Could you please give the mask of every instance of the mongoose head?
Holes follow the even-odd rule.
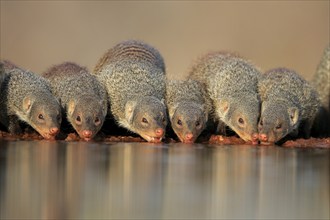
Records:
[[[160,143],[165,134],[165,130],[167,123],[167,119],[166,108],[164,102],[159,100],[154,97],[149,96],[136,100],[132,100],[128,101],[125,105],[125,124],[122,124],[123,126],[136,133],[149,142]]]
[[[67,118],[75,130],[82,139],[86,141],[91,141],[101,128],[104,122],[107,111],[106,105],[103,100],[98,100],[94,97],[82,97],[78,99],[71,99],[67,105]]]
[[[281,103],[273,103],[263,102],[262,107],[260,119],[258,126],[259,134],[259,139],[261,143],[266,145],[273,144],[279,141],[287,135],[294,131],[298,128],[299,124],[299,112],[298,108],[294,107],[286,107],[285,105],[281,105]]]
[[[23,99],[22,108],[23,106],[23,114],[18,114],[19,117],[25,121],[32,127],[42,136],[46,139],[50,140],[54,140],[56,136],[60,130],[60,125],[62,120],[61,111],[60,105],[54,97],[45,99],[41,97],[36,97],[28,96]]]
[[[240,98],[236,97],[231,99],[221,99],[215,102],[215,110],[221,121],[222,121],[226,124],[237,134],[245,141],[250,142],[253,144],[258,144],[258,132],[257,127],[259,118],[260,106],[259,101],[257,97],[252,97]]]
[[[182,143],[194,143],[195,141],[204,129],[206,125],[208,119],[208,115],[205,110],[204,106],[198,104],[192,103],[180,103],[179,105],[173,108],[169,112],[171,124],[174,131]]]

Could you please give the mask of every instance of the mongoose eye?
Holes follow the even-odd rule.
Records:
[[[243,125],[244,123],[244,122],[243,118],[239,118],[238,121],[239,123]]]
[[[182,126],[182,121],[179,119],[177,122],[178,125]]]
[[[282,128],[282,126],[283,125],[279,124],[275,127],[277,130]]]
[[[148,120],[147,119],[143,117],[142,120],[143,123],[148,123]]]
[[[99,117],[96,117],[94,122],[96,123],[94,124],[100,124],[101,123],[101,119],[100,121]]]
[[[263,126],[263,120],[260,120],[259,125],[262,126]]]
[[[44,120],[44,116],[41,114],[39,114],[38,117],[40,120]]]
[[[200,121],[196,121],[195,126],[196,124],[196,127],[200,126]]]
[[[79,116],[76,117],[76,122],[79,123],[81,123],[81,117]]]

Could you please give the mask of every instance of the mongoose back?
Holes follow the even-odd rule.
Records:
[[[317,93],[307,81],[306,81],[295,72],[285,68],[277,68],[264,73],[259,81],[259,92],[262,103],[261,106],[261,112],[259,124],[259,139],[264,144],[272,144],[277,142],[289,134],[293,136],[302,135],[306,138],[308,138],[316,115],[320,104],[319,98]]]
[[[120,126],[124,127],[129,130],[138,134],[149,142],[160,142],[164,136],[167,123],[167,119],[166,108],[164,103],[165,91],[165,67],[163,59],[159,52],[151,46],[139,41],[125,41],[118,44],[106,52],[95,67],[94,72],[107,89],[110,105],[112,115]]]
[[[87,69],[71,62],[67,62],[53,66],[43,73],[43,75],[50,83],[52,91],[57,98],[61,100],[61,106],[67,117],[67,119],[81,138],[87,141],[91,140],[96,135],[103,125],[107,111],[107,96],[105,88],[101,85],[94,75],[90,74]]]
[[[210,53],[200,58],[196,64],[192,68],[189,74],[191,78],[202,82],[206,87],[208,93],[213,103],[214,113],[220,122],[226,124],[244,140],[256,144],[258,143],[258,134],[257,127],[260,109],[260,101],[257,90],[257,84],[260,74],[259,70],[250,63],[237,55],[223,52],[217,52],[213,53]]]
[[[313,85],[320,97],[321,103],[321,107],[316,120],[316,125],[317,133],[322,136],[330,136],[330,125],[329,127],[330,121],[330,43],[327,48],[326,47],[323,53],[322,58],[318,66],[315,74],[313,80]]]
[[[7,128],[9,132],[17,134],[22,132],[19,122],[20,120],[27,123],[46,139],[55,139],[55,136],[59,133],[61,121],[61,111],[59,103],[52,94],[49,86],[45,79],[38,75],[20,68],[8,61],[2,61],[4,68],[5,78],[1,88],[0,106],[0,122]]]
[[[205,128],[207,124],[211,110],[211,104],[209,99],[206,93],[205,88],[200,82],[189,79],[187,80],[168,80],[166,84],[166,102],[169,114],[169,118],[172,127],[181,142],[188,143],[193,143],[198,137]]]

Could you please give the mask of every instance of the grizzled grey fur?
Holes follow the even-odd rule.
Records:
[[[169,114],[169,118],[173,129],[176,134],[179,138],[181,142],[188,143],[193,143],[205,128],[211,112],[211,103],[204,86],[200,82],[189,79],[187,80],[168,80],[166,86],[166,102]]]
[[[107,89],[111,108],[111,112],[118,124],[127,129],[138,134],[150,142],[160,142],[165,134],[165,129],[167,122],[166,108],[164,103],[165,91],[165,67],[163,59],[159,52],[152,47],[142,42],[133,40],[121,42],[106,52],[95,67],[94,72]]]
[[[6,76],[4,64],[4,63],[5,62],[0,60],[0,97],[4,96],[3,92],[4,94],[4,92],[2,88],[3,87],[3,83],[5,80]],[[4,110],[2,110],[3,107],[0,102],[0,108],[1,106],[0,112]]]
[[[4,63],[0,61],[0,91],[1,91],[1,87],[3,82],[5,78],[6,73],[5,75]],[[1,93],[0,94],[1,96]]]
[[[217,52],[213,53],[210,53],[202,57],[192,68],[189,75],[194,79],[203,82],[212,101],[216,117],[223,123],[227,125],[243,139],[246,141],[250,141],[254,144],[256,144],[258,140],[258,134],[257,127],[260,109],[260,102],[257,90],[258,78],[260,74],[259,70],[254,65],[234,54],[222,52]]]
[[[285,68],[278,68],[269,71],[263,74],[259,82],[259,92],[262,103],[261,108],[261,113],[259,125],[259,137],[261,142],[268,144],[277,142],[289,134],[293,136],[302,135],[307,138],[310,136],[310,132],[316,115],[318,111],[320,103],[318,95],[311,85],[295,72]]]
[[[107,102],[107,96],[105,88],[101,85],[94,75],[90,74],[87,69],[71,62],[66,62],[55,66],[54,66],[47,70],[43,75],[49,82],[53,93],[61,102],[62,108],[65,112],[68,120],[81,138],[88,141],[96,135],[101,128],[104,122],[108,107]]]
[[[321,103],[321,107],[316,120],[316,131],[318,135],[323,136],[330,136],[330,125],[329,127],[330,121],[330,43],[327,48],[325,48],[324,52],[313,79],[313,85],[320,97]]]
[[[9,132],[17,134],[22,132],[19,124],[19,120],[25,122],[35,129],[40,134],[46,139],[55,139],[55,137],[59,132],[61,121],[61,111],[59,103],[52,94],[49,86],[45,79],[36,74],[22,69],[7,61],[1,61],[4,68],[5,79],[1,86],[0,109],[0,122],[7,128]]]

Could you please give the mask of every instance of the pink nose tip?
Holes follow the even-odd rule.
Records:
[[[55,127],[52,127],[52,129],[51,127],[49,131],[51,135],[55,135],[59,133],[59,128]]]
[[[85,138],[90,138],[92,135],[92,131],[88,130],[84,130],[82,133]]]
[[[157,137],[162,137],[164,134],[164,130],[161,128],[157,128],[155,131]]]
[[[258,133],[254,133],[252,136],[252,140],[255,141],[257,141],[259,138],[259,134]]]
[[[268,136],[265,134],[260,134],[259,136],[261,141],[263,141],[267,142],[268,140]]]
[[[189,141],[193,139],[193,137],[194,137],[192,133],[188,133],[187,135],[186,133],[186,140],[190,140]]]

